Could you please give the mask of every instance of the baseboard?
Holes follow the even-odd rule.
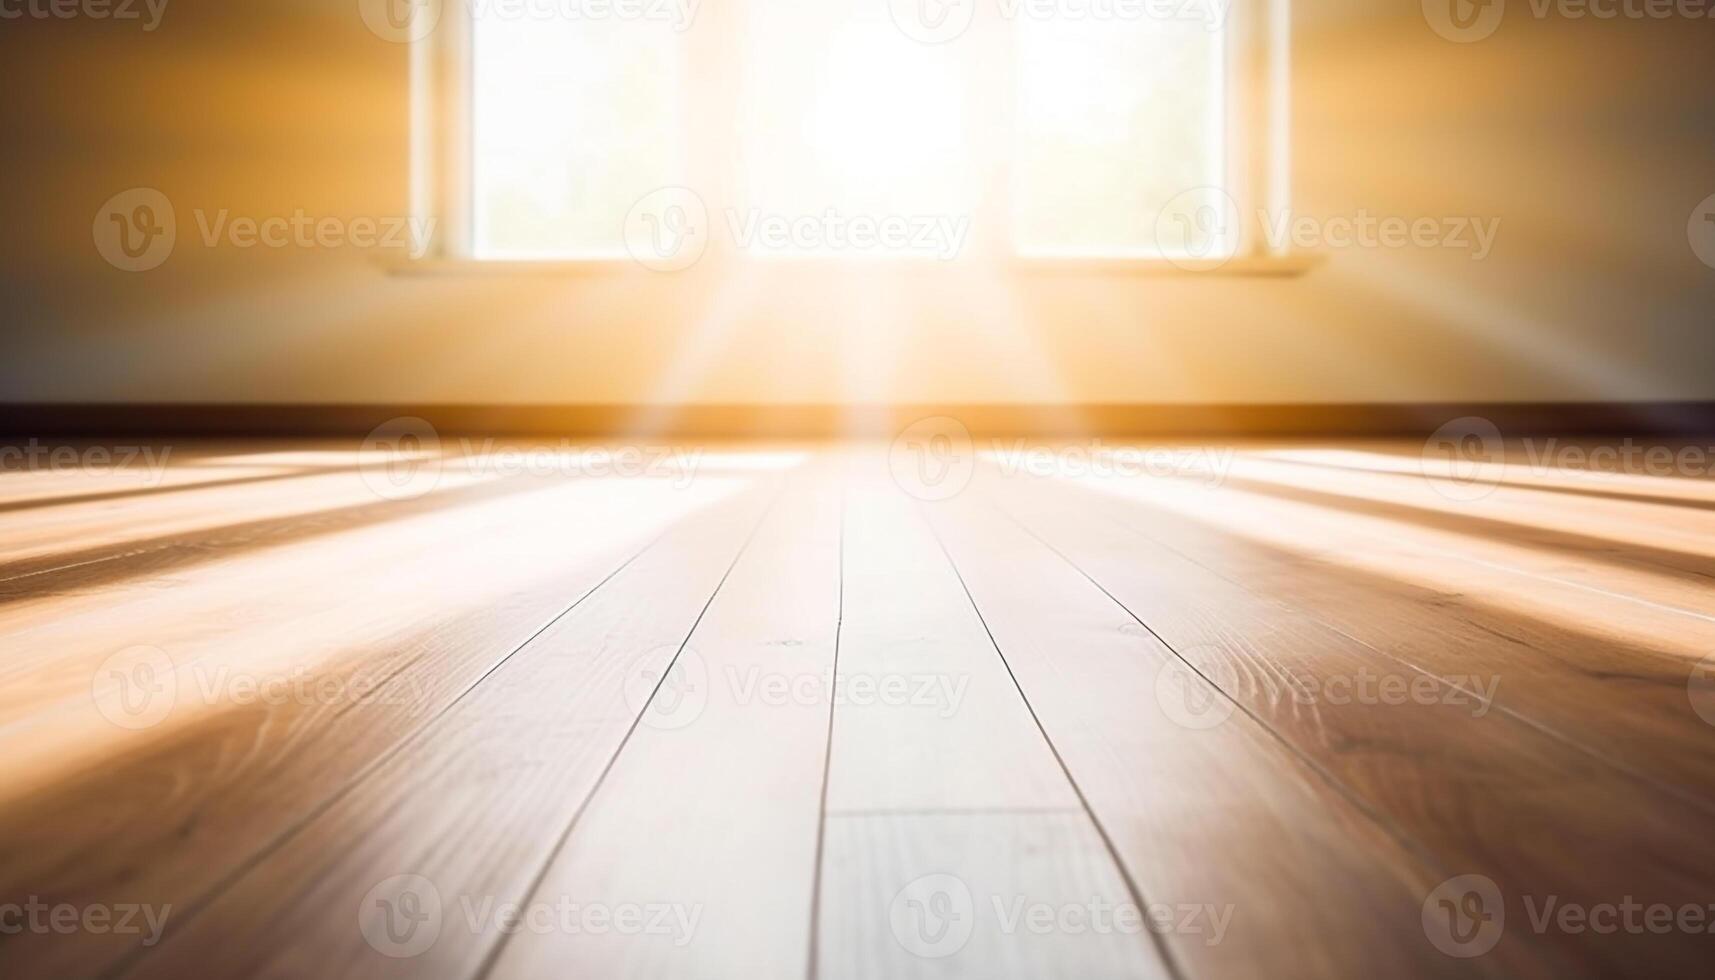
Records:
[[[1409,436],[1427,434],[1450,420],[1470,416],[1487,418],[1508,435],[1557,434],[1703,435],[1715,433],[1715,402],[1656,402],[1648,403],[1515,403],[1223,405],[1158,404],[841,406],[837,405],[706,405],[664,406],[591,405],[15,404],[0,406],[0,434],[9,437],[78,437],[136,435],[221,436],[360,436],[398,417],[421,417],[445,433],[513,435],[646,436],[681,438],[811,438],[888,435],[917,420],[937,415],[958,418],[976,435],[1061,436]]]

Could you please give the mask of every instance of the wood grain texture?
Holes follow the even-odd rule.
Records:
[[[1078,802],[914,501],[892,485],[865,481],[854,484],[847,497],[844,613],[838,681],[844,693],[834,713],[827,810],[831,813],[1078,807]]]
[[[997,978],[1061,976],[1137,980],[1159,980],[1169,975],[1150,941],[1147,922],[1127,911],[1138,908],[1082,809],[1060,812],[921,813],[830,816],[827,832],[819,977],[838,980],[969,977]]]
[[[1715,913],[1715,755],[1715,481],[1543,468],[1514,453],[1497,482],[1472,500],[1441,494],[1415,443],[1236,446],[1220,474],[1027,474],[986,459],[963,494],[919,501],[876,445],[705,447],[693,480],[497,472],[479,456],[447,461],[432,491],[396,501],[377,494],[349,443],[182,443],[154,477],[99,468],[0,474],[0,959],[8,976],[125,977],[878,977],[1703,977]],[[170,907],[160,938],[81,924],[85,911]],[[24,905],[73,910],[74,927],[8,928]]]
[[[1110,593],[1194,669],[1275,732],[1306,761],[1325,770],[1346,793],[1407,846],[1414,848],[1449,878],[1482,873],[1513,899],[1515,922],[1526,919],[1524,900],[1570,902],[1586,907],[1632,900],[1674,909],[1706,905],[1715,864],[1715,845],[1701,829],[1703,811],[1509,713],[1492,711],[1477,691],[1391,661],[1350,636],[1330,628],[1309,609],[1254,590],[1238,575],[1224,574],[1210,565],[1241,560],[1243,544],[1215,534],[1194,553],[1163,546],[1111,515],[1115,502],[1082,494],[1068,507],[1067,487],[1007,483],[1009,511]],[[1664,971],[1683,969],[1703,943],[1703,935],[1574,932],[1547,938],[1516,929],[1505,940],[1542,947],[1541,956],[1577,955],[1559,968],[1569,975],[1596,975],[1642,964]]]
[[[1421,926],[1421,897],[1443,877],[1392,837],[1255,719],[1243,713],[1069,563],[975,493],[928,509],[963,579],[1035,711],[1150,906],[1174,910],[1174,927],[1162,933],[1186,977],[1217,977],[1264,974],[1281,977],[1470,975],[1482,971],[1450,961],[1425,942]],[[1533,960],[1496,957],[1495,975],[1532,976]],[[1205,909],[1229,910],[1229,925],[1216,936]],[[1341,943],[1305,943],[1304,937],[1347,935]],[[1300,951],[1290,958],[1277,955],[1288,946]]]
[[[457,511],[388,537],[255,556],[196,579],[152,583],[148,593],[69,602],[63,616],[22,632],[25,653],[48,652],[55,666],[35,666],[29,683],[8,688],[28,696],[5,735],[10,803],[3,811],[0,874],[10,890],[32,884],[66,902],[144,901],[185,909],[256,850],[309,814],[407,736],[478,683],[489,670],[661,533],[653,522],[617,534],[600,528],[623,512],[607,504],[573,494],[512,512],[536,523],[532,531]],[[150,711],[130,718],[121,710],[102,667],[114,653],[141,644],[167,658]],[[79,936],[33,941],[18,955],[73,971],[95,966],[119,952],[120,937]],[[537,537],[544,525],[574,533],[572,548]],[[668,513],[687,503],[658,498]],[[448,549],[442,542],[481,541]]]
[[[231,975],[297,975],[315,971],[353,977],[466,975],[481,968],[510,925],[502,907],[523,902],[549,856],[638,718],[774,495],[751,492],[685,521],[616,575],[613,580],[538,636],[399,750],[379,758],[375,770],[267,852],[160,946],[133,957],[127,975],[171,977],[200,969]],[[407,919],[425,908],[432,917],[415,929]],[[301,934],[323,937],[315,946],[297,941]]]
[[[808,960],[814,870],[836,638],[839,623],[842,486],[825,468],[795,476],[777,508],[763,524],[678,657],[678,662],[530,897],[533,904],[568,902],[590,909],[648,911],[634,927],[522,931],[510,937],[489,976],[499,978],[551,976],[749,978],[798,976]]]

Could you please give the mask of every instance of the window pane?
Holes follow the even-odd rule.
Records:
[[[657,20],[565,16],[558,5],[477,4],[473,29],[473,249],[477,258],[615,258],[624,256],[623,221],[634,203],[656,188],[684,182],[680,112],[680,37],[669,23]]]
[[[839,220],[968,215],[973,195],[966,128],[969,113],[968,83],[957,48],[923,46],[901,32],[890,17],[887,0],[748,0],[740,126],[744,214],[789,220],[827,216]],[[793,247],[799,254],[829,251],[825,246]]]
[[[1207,219],[1222,212],[1218,188],[1225,186],[1224,31],[1199,20],[1022,18],[1018,26],[1018,138],[1014,174],[1014,232],[1017,249],[1024,255],[1104,257],[1211,256],[1232,253],[1237,229]]]

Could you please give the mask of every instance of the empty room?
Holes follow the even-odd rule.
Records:
[[[1259,980],[1708,978],[1715,960],[1715,0],[0,0],[0,977],[22,980],[632,980]]]

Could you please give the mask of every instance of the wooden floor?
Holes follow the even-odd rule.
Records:
[[[1089,455],[1046,454],[1024,473],[1013,457],[903,459],[885,444],[687,447],[695,465],[622,475],[572,452],[526,465],[495,452],[380,472],[346,444],[174,444],[165,469],[44,466],[0,476],[0,973],[8,977],[853,978],[1273,978],[1709,976],[1715,952],[1715,559],[1715,481],[1509,467],[1496,488],[1426,478],[1418,444],[1264,445],[1156,457],[1145,475],[1091,472]]]

